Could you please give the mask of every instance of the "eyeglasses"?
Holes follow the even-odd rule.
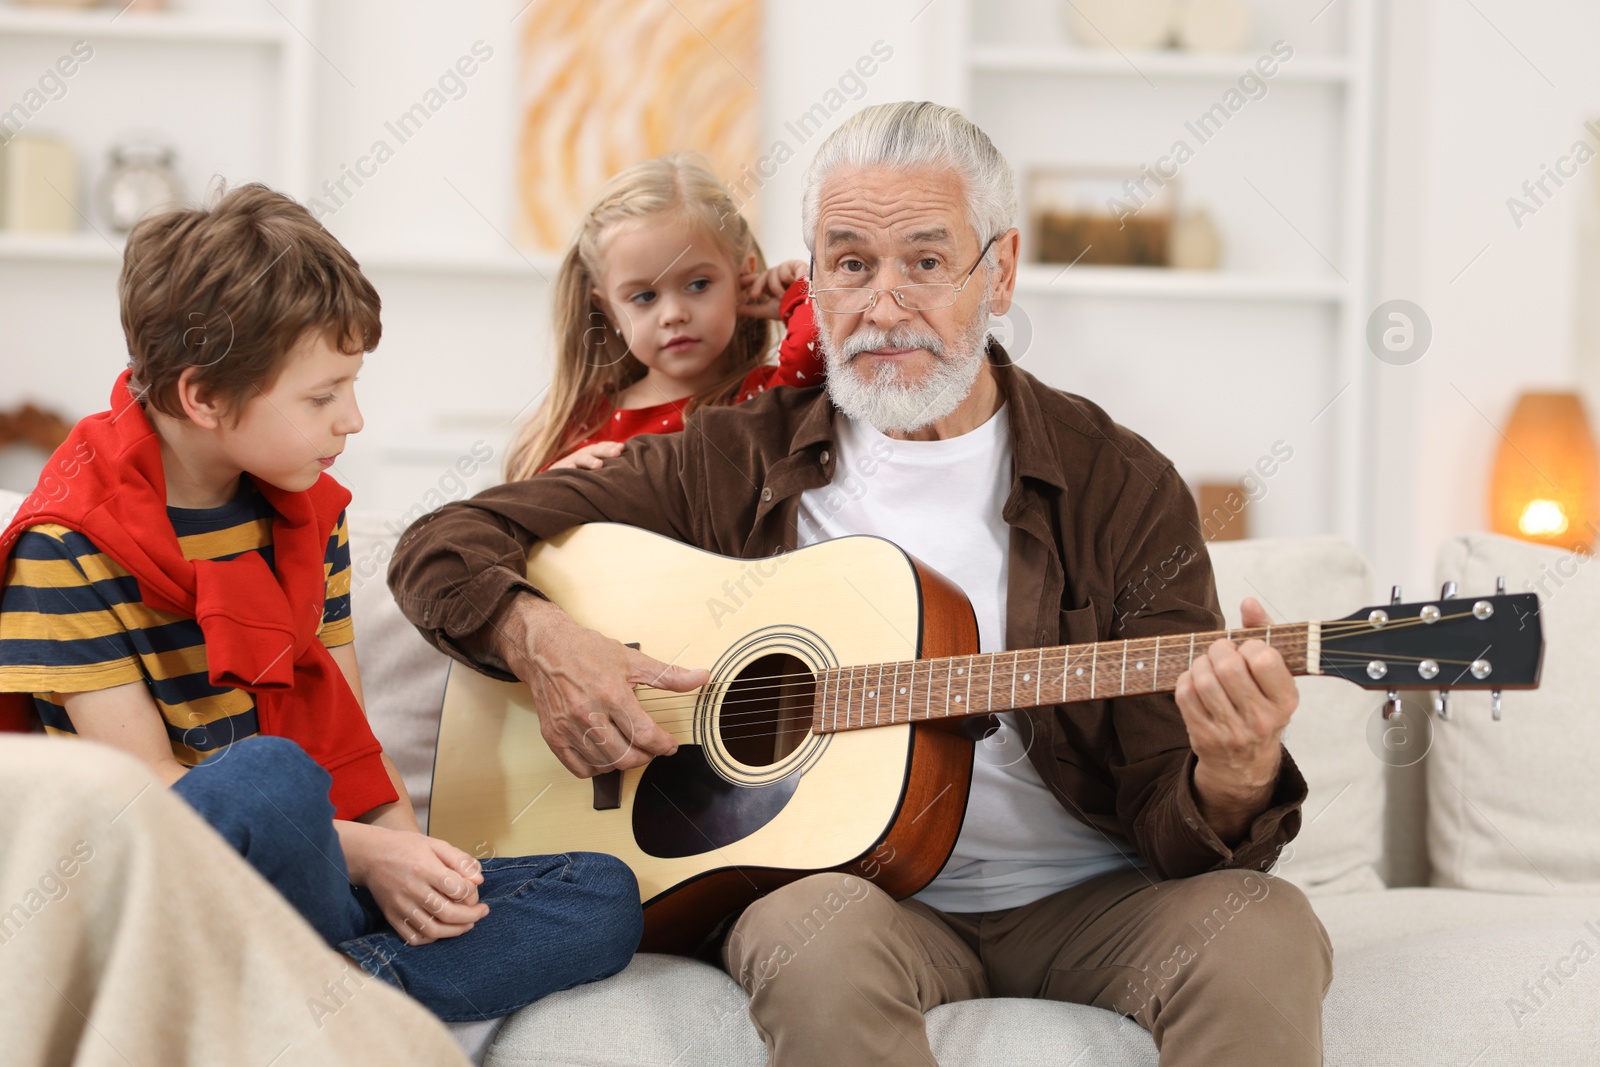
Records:
[[[983,260],[989,249],[998,239],[998,235],[990,238],[959,285],[951,283],[918,283],[902,285],[888,289],[875,289],[864,287],[834,287],[811,290],[811,295],[818,310],[831,314],[861,314],[874,308],[879,293],[890,292],[901,308],[908,310],[933,310],[951,306]]]

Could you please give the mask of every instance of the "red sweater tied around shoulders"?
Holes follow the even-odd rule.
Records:
[[[382,750],[347,680],[317,636],[325,604],[325,549],[352,494],[326,473],[306,492],[287,492],[259,480],[255,483],[276,512],[272,531],[276,571],[254,550],[226,561],[185,559],[166,511],[166,489],[158,435],[129,388],[130,372],[124,371],[113,388],[109,410],[83,419],[52,456],[41,479],[0,538],[0,566],[4,565],[22,532],[33,526],[52,522],[80,532],[133,576],[146,605],[197,620],[203,634],[211,684],[246,690],[254,695],[261,734],[293,739],[333,777],[330,795],[339,819],[353,819],[398,798],[381,758]],[[0,693],[0,722],[15,726],[32,720],[30,694]]]

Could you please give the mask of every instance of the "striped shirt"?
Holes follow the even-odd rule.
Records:
[[[136,579],[83,535],[59,524],[43,524],[26,529],[15,545],[5,575],[0,608],[0,690],[32,692],[34,705],[48,733],[75,734],[60,694],[106,689],[134,681],[144,681],[162,714],[171,746],[178,763],[192,767],[228,744],[259,733],[254,696],[245,690],[211,685],[202,630],[194,619],[153,609],[143,602]],[[227,560],[254,550],[273,566],[272,528],[275,510],[247,478],[236,500],[217,509],[167,509],[185,559]],[[325,553],[326,599],[318,636],[329,649],[352,642],[354,635],[350,612],[350,557],[346,519],[342,513]]]

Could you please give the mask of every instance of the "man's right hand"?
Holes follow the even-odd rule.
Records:
[[[510,670],[529,685],[545,741],[564,766],[581,779],[614,770],[643,766],[656,756],[676,753],[677,740],[647,715],[631,687],[641,684],[676,692],[687,692],[707,683],[709,672],[665,664],[581,625],[555,605],[529,593],[513,596],[495,615],[482,637]]]

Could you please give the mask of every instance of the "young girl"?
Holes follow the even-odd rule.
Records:
[[[768,270],[752,233],[721,182],[705,167],[686,157],[670,155],[628,167],[609,182],[584,220],[555,281],[556,366],[548,398],[518,433],[508,457],[507,478],[515,481],[552,467],[596,468],[620,454],[623,442],[636,434],[681,431],[684,416],[701,406],[738,403],[772,386],[820,384],[825,368],[807,295],[804,263],[795,259]],[[787,331],[776,363],[766,363],[774,318],[782,318]]]

